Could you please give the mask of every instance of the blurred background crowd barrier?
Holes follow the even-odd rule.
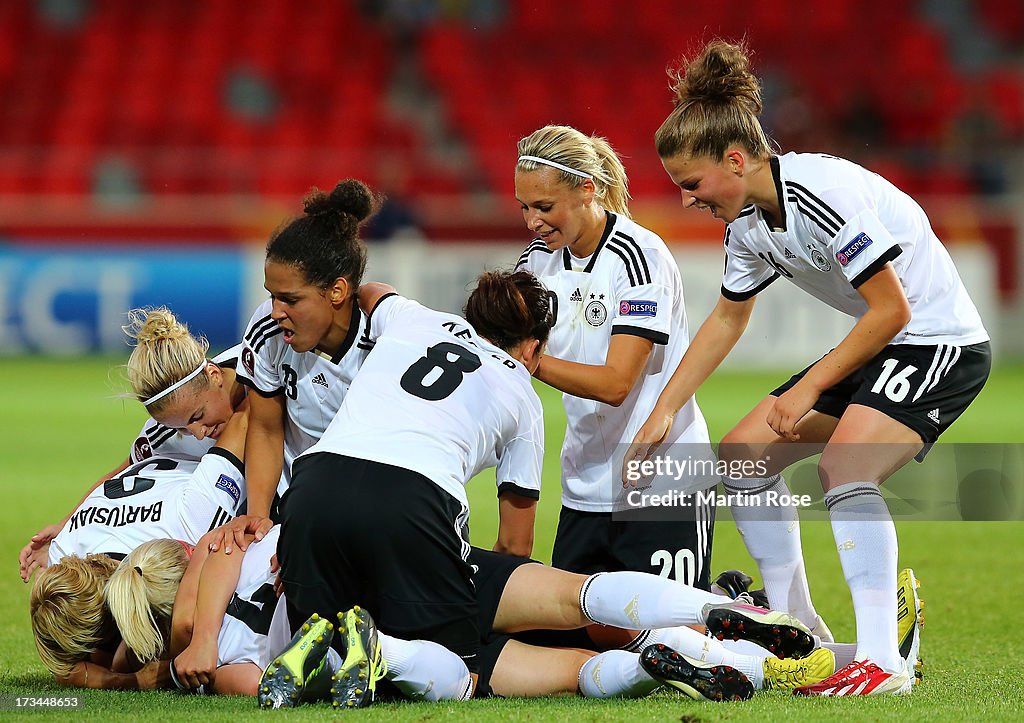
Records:
[[[953,255],[996,340],[998,359],[1024,358],[1021,281],[1024,216],[1024,3],[1001,0],[831,0],[826,3],[767,0],[696,1],[380,0],[5,0],[0,12],[0,354],[125,352],[119,327],[131,305],[168,304],[217,347],[233,344],[262,295],[262,248],[270,231],[300,207],[310,186],[330,188],[338,179],[357,176],[388,197],[364,235],[372,245],[369,277],[385,280],[426,303],[455,311],[481,268],[512,264],[529,239],[511,189],[517,139],[546,123],[563,123],[607,137],[623,157],[630,177],[634,217],[670,242],[683,274],[693,328],[716,301],[722,258],[722,224],[682,209],[653,149],[652,135],[671,107],[665,69],[712,37],[748,40],[765,93],[764,126],[784,151],[821,151],[848,157],[889,178],[921,202]],[[849,328],[850,322],[788,289],[764,293],[751,328],[730,364],[775,366],[810,361]]]

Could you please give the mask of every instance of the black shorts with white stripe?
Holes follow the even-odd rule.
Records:
[[[690,507],[668,508],[647,508],[617,513],[582,511],[562,506],[552,553],[552,566],[586,575],[602,572],[627,570],[657,574],[705,590],[710,590],[710,569],[715,507],[707,504],[695,504]],[[667,511],[663,518],[656,513]]]
[[[926,446],[916,458],[921,462],[929,448],[948,427],[961,415],[980,392],[988,378],[991,366],[991,350],[989,341],[962,347],[949,345],[923,346],[905,344],[889,345],[860,369],[822,393],[814,407],[817,411],[840,419],[850,404],[858,404],[876,409],[918,433]],[[780,396],[793,387],[809,370],[810,365],[773,391],[771,395]]]

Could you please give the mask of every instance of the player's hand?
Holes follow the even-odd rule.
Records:
[[[278,598],[283,594],[283,584],[279,572],[280,570],[280,564],[276,553],[272,555],[270,562],[270,573],[278,573],[275,576],[273,585],[275,593]]]
[[[173,681],[170,675],[170,666],[173,665],[173,661],[161,660],[155,660],[147,663],[135,673],[137,685],[140,690],[148,690],[174,688]]]
[[[31,578],[32,574],[36,568],[45,568],[47,564],[49,542],[60,532],[65,523],[61,522],[46,526],[34,535],[26,546],[22,548],[19,554],[20,571],[23,581],[27,583]]]
[[[624,487],[637,487],[640,480],[637,473],[637,465],[651,457],[655,448],[665,440],[671,429],[674,415],[655,409],[637,433],[625,454],[621,474],[621,479]]]
[[[216,639],[205,641],[195,641],[173,660],[172,664],[182,685],[188,688],[197,688],[201,685],[212,684],[215,678],[218,653]]]
[[[766,421],[774,432],[792,442],[799,441],[800,435],[794,431],[798,423],[813,407],[821,394],[812,388],[798,383],[778,398],[769,412]]]
[[[244,552],[248,545],[245,534],[253,534],[256,542],[261,540],[273,526],[273,522],[268,518],[255,515],[241,515],[209,533],[209,548],[212,553],[223,547],[225,554],[230,554],[235,546]]]

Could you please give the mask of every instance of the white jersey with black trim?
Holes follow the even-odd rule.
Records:
[[[149,417],[144,423],[132,446],[129,460],[134,464],[154,456],[172,457],[176,459],[197,461],[216,444],[216,440],[211,438],[200,440],[191,435],[162,424]],[[235,369],[242,352],[242,344],[237,344],[212,359],[219,367]]]
[[[121,558],[146,541],[162,538],[171,538],[194,544],[208,531],[232,519],[246,499],[246,490],[241,461],[222,448],[214,447],[199,462],[163,457],[152,457],[133,465],[100,485],[79,505],[49,547],[49,561],[51,565],[68,555],[83,556],[90,553],[102,553]]]
[[[278,600],[273,586],[278,573],[271,573],[271,558],[275,554],[281,526],[275,525],[260,541],[251,543],[245,551],[236,588],[228,604],[218,637],[218,666],[243,663],[254,663],[262,669],[268,665],[272,656],[268,644],[268,637]]]
[[[277,491],[282,495],[290,480],[292,461],[319,439],[339,409],[353,379],[374,344],[367,336],[367,317],[354,305],[348,334],[339,351],[333,358],[318,351],[296,352],[284,341],[281,327],[271,318],[272,300],[266,300],[254,313],[245,332],[241,362],[237,370],[238,380],[265,396],[285,394],[287,417],[285,425],[283,475]]]
[[[750,205],[727,227],[725,235],[726,263],[721,294],[735,301],[748,300],[782,275],[825,304],[858,319],[869,308],[856,289],[891,261],[908,299],[912,314],[909,324],[890,342],[896,344],[966,346],[990,339],[945,247],[936,236],[922,207],[884,178],[849,161],[824,154],[790,153],[770,160],[782,215],[779,228],[771,226],[760,209]]]
[[[625,333],[653,341],[652,352],[635,386],[619,407],[563,393],[567,424],[561,455],[563,506],[584,511],[607,512],[625,507],[620,476],[622,454],[647,417],[687,349],[689,339],[679,267],[662,239],[624,216],[608,212],[605,231],[593,255],[586,259],[576,259],[567,248],[551,252],[539,238],[530,244],[520,258],[516,268],[531,271],[550,290],[555,304],[556,320],[548,340],[547,353],[556,358],[588,365],[605,365],[612,336]],[[686,454],[695,453],[705,460],[711,453],[707,424],[695,400],[691,398],[677,414],[667,444],[687,444]],[[701,476],[679,480],[673,488],[685,493],[706,488],[718,481]]]
[[[381,299],[370,317],[369,336],[376,340],[375,352],[367,357],[337,414],[320,441],[304,454],[327,452],[383,463],[414,471],[433,481],[468,508],[464,485],[477,473],[495,465],[498,492],[510,491],[531,498],[539,498],[543,452],[542,406],[532,387],[530,374],[522,364],[477,334],[462,317],[432,310],[394,293]]]

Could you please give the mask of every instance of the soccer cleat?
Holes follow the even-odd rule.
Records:
[[[712,585],[711,592],[722,594],[734,600],[741,592],[747,592],[752,582],[752,577],[740,570],[728,570],[719,574]]]
[[[373,701],[378,681],[384,678],[388,668],[380,650],[376,626],[368,611],[356,606],[344,613],[338,613],[340,634],[344,636],[345,644],[344,659],[339,669],[332,678],[331,696],[333,708],[355,708],[369,706]]]
[[[258,703],[261,708],[279,708],[294,707],[304,700],[311,685],[315,684],[325,669],[325,661],[334,633],[334,627],[331,622],[314,613],[293,637],[288,647],[271,662],[262,675],[257,692]]]
[[[869,660],[852,662],[831,676],[817,683],[796,688],[792,691],[797,695],[841,697],[909,693],[912,689],[914,678],[902,660],[901,670],[896,672],[887,672]]]
[[[907,669],[913,673],[915,684],[922,676],[923,662],[920,657],[920,637],[923,624],[923,602],[920,598],[918,591],[920,583],[916,578],[912,569],[908,568],[899,572],[897,579],[897,619],[900,656],[906,661]]]
[[[807,656],[815,647],[810,631],[796,618],[786,613],[766,610],[739,601],[725,604],[706,604],[702,610],[709,633],[721,641],[727,638],[734,640],[743,639],[756,643],[780,658],[799,658]]]
[[[766,658],[763,663],[764,681],[764,690],[790,690],[820,682],[835,673],[835,656],[831,650],[824,648],[817,648],[806,657],[798,659],[781,659],[773,657]]]
[[[719,702],[730,700],[747,700],[753,696],[753,686],[745,675],[738,670],[723,664],[713,665],[685,656],[660,642],[646,647],[641,653],[640,660],[642,668],[653,678],[664,685],[675,689],[696,700],[705,700]]]
[[[732,599],[738,599],[743,592],[749,595],[753,604],[766,609],[770,609],[766,592],[762,589],[750,590],[752,578],[741,570],[727,570],[718,575],[711,587],[711,592],[724,595]]]

